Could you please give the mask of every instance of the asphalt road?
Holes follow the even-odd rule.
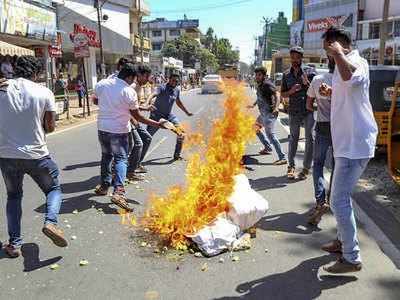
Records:
[[[42,194],[29,178],[25,179],[23,226],[24,238],[23,257],[13,260],[0,253],[0,299],[274,299],[400,299],[400,274],[393,264],[380,250],[374,241],[360,228],[361,249],[364,261],[364,270],[354,276],[330,276],[319,269],[322,265],[334,261],[335,257],[319,251],[319,245],[335,237],[335,223],[332,216],[326,216],[318,229],[308,227],[306,223],[307,213],[313,205],[312,179],[302,182],[289,182],[285,177],[286,166],[272,166],[273,156],[256,156],[260,146],[257,140],[249,146],[246,161],[248,168],[247,174],[254,188],[268,199],[271,208],[267,216],[260,222],[257,236],[250,251],[237,253],[241,260],[233,263],[228,253],[212,259],[197,258],[190,254],[178,255],[172,251],[162,256],[153,253],[153,249],[139,247],[143,239],[141,233],[121,224],[121,219],[108,197],[95,197],[93,190],[99,179],[99,149],[95,123],[48,137],[50,148],[62,172],[64,198],[60,218],[60,225],[65,231],[67,237],[76,236],[67,249],[60,249],[51,244],[41,233],[43,218],[44,200]],[[184,181],[185,162],[170,163],[175,141],[172,134],[160,131],[155,137],[148,158],[148,182],[128,186],[128,195],[139,214],[144,211],[149,192],[163,193],[169,186]],[[183,121],[195,128],[200,121],[207,129],[221,109],[222,96],[209,95],[199,95],[196,90],[183,97],[185,102],[195,115],[191,120],[179,114]],[[0,184],[1,206],[0,227],[0,241],[6,241],[5,208],[6,196],[2,179]],[[287,132],[280,126],[277,130],[285,149],[287,149]],[[89,264],[83,267],[79,266],[80,259],[87,259]],[[58,270],[51,270],[49,266],[54,263],[60,264]],[[201,270],[205,262],[208,266],[206,271]],[[225,259],[224,263],[219,262],[220,257]]]

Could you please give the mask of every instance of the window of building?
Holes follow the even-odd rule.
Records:
[[[376,22],[378,23],[370,23],[369,26],[369,39],[379,39],[380,37],[380,23]]]
[[[172,29],[170,30],[169,31],[169,35],[172,36],[180,36],[180,30],[176,29]]]
[[[400,20],[397,20],[394,22],[393,35],[396,37],[400,37]]]
[[[358,40],[362,40],[363,38],[363,24],[357,24],[357,38]]]
[[[162,44],[160,43],[153,43],[152,46],[152,50],[155,51],[160,51],[162,48]]]
[[[161,37],[162,35],[162,31],[160,30],[155,30],[153,31],[152,32],[152,37]]]

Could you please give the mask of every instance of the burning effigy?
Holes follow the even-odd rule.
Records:
[[[244,110],[249,99],[244,86],[234,82],[226,82],[224,89],[225,94],[224,111],[222,117],[214,121],[211,132],[207,141],[198,141],[203,135],[196,135],[196,143],[202,143],[206,145],[204,153],[193,153],[189,159],[186,174],[186,185],[170,187],[165,196],[151,195],[150,204],[141,222],[143,226],[159,236],[171,246],[180,249],[186,248],[190,242],[195,242],[203,252],[209,255],[216,255],[239,238],[242,232],[255,224],[266,212],[268,208],[268,202],[251,188],[241,165],[242,158],[245,153],[246,145],[254,136],[253,124],[255,118]]]

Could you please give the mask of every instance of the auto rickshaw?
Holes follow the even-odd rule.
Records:
[[[399,113],[400,99],[400,67],[392,66],[370,66],[370,99],[374,112],[375,118],[378,124],[379,132],[377,142],[378,147],[387,149],[389,172],[396,183],[400,185],[400,117]]]

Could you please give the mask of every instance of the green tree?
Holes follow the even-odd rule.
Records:
[[[216,72],[219,67],[218,61],[214,54],[209,50],[204,48],[199,50],[199,56],[201,64],[201,71],[203,72],[207,71]]]
[[[209,27],[205,35],[202,37],[201,42],[202,40],[202,45],[207,49],[211,51],[215,42],[214,32],[213,28]]]

